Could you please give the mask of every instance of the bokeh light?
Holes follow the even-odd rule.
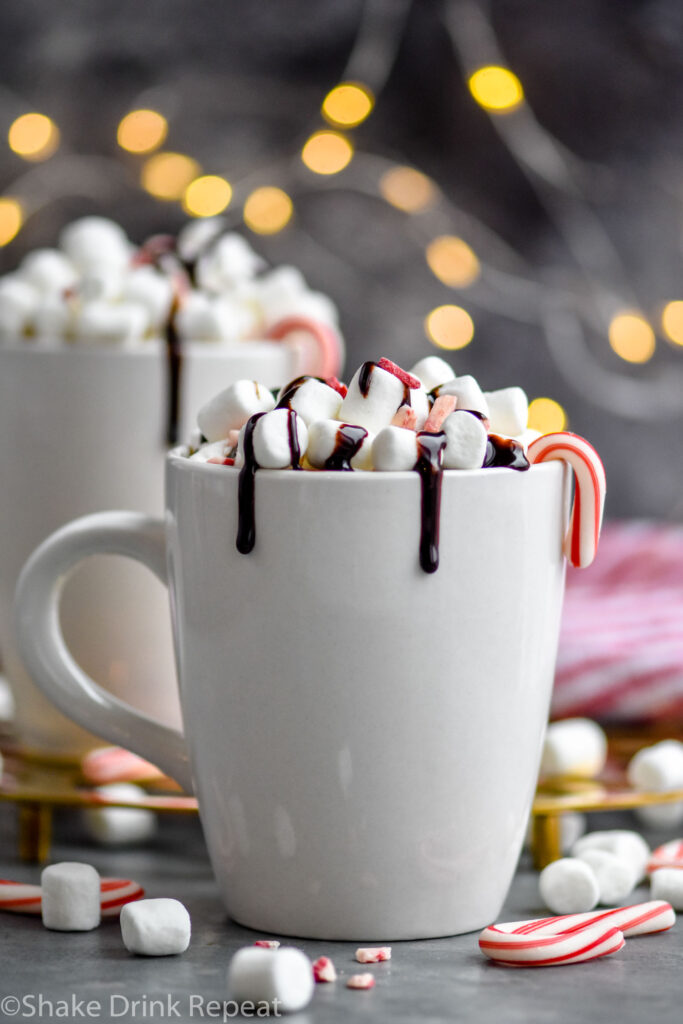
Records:
[[[44,160],[52,156],[59,146],[60,136],[57,126],[50,118],[41,113],[31,112],[18,117],[11,125],[8,132],[8,143],[13,152],[25,159],[35,161]]]
[[[479,277],[480,271],[479,259],[468,244],[456,236],[444,235],[436,238],[426,247],[426,259],[429,266],[436,277],[445,284],[452,287],[467,288]]]
[[[256,189],[248,196],[244,206],[243,216],[246,225],[254,232],[260,234],[273,234],[278,232],[286,226],[292,217],[293,207],[291,198],[280,188],[269,186],[265,186]]]
[[[662,328],[668,339],[678,345],[683,345],[683,301],[679,300],[675,300],[667,303],[662,312]]]
[[[438,347],[449,350],[461,349],[470,343],[474,334],[474,324],[469,314],[463,308],[456,305],[442,305],[431,311],[427,316],[424,323],[425,331],[430,340]]]
[[[20,203],[15,199],[8,197],[0,197],[0,246],[5,246],[17,235],[21,228],[23,223],[23,212]]]
[[[184,154],[165,151],[154,155],[146,160],[142,168],[141,181],[144,188],[151,194],[160,199],[169,200],[176,200],[181,198],[188,186],[201,172],[201,167],[194,159]]]
[[[414,168],[407,166],[398,166],[387,171],[383,174],[379,182],[380,193],[385,200],[397,208],[408,213],[418,213],[432,205],[436,199],[438,194],[436,187],[429,177]]]
[[[331,124],[345,128],[355,127],[368,117],[374,106],[374,96],[369,88],[359,83],[342,83],[331,90],[326,96],[322,104],[322,114]]]
[[[353,154],[353,147],[349,140],[343,135],[333,131],[323,130],[315,133],[308,139],[303,148],[301,157],[305,165],[312,171],[318,174],[325,175],[335,174],[343,170],[351,161]]]
[[[643,363],[649,360],[655,352],[656,341],[653,329],[644,317],[636,311],[625,311],[613,317],[608,330],[609,343],[616,354],[626,361],[634,363]]]
[[[192,216],[199,217],[212,217],[217,215],[227,208],[232,198],[232,188],[228,181],[221,176],[213,175],[205,175],[197,178],[188,185],[183,196],[183,210]]]
[[[543,434],[552,433],[564,430],[567,424],[567,416],[563,407],[556,401],[547,397],[538,397],[529,403],[528,428],[538,431]]]
[[[130,112],[123,117],[117,129],[117,140],[120,147],[132,153],[146,153],[158,148],[165,140],[168,130],[168,124],[166,118],[156,111],[149,109],[137,109]]]
[[[469,77],[468,84],[471,93],[478,104],[487,110],[496,113],[508,113],[518,108],[524,100],[524,94],[521,82],[514,73],[505,67],[495,66],[487,66],[478,69]]]

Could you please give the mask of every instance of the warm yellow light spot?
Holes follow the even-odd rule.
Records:
[[[408,166],[400,166],[391,169],[383,174],[379,182],[380,192],[384,199],[392,205],[408,213],[415,213],[420,212],[433,204],[437,196],[437,190],[433,182],[426,175],[415,169]]]
[[[363,85],[355,83],[342,83],[331,90],[324,99],[322,106],[322,112],[325,118],[332,124],[347,128],[356,126],[368,117],[374,107],[374,97],[370,89]]]
[[[471,285],[478,277],[480,273],[480,265],[477,256],[467,243],[455,236],[444,235],[436,238],[427,246],[426,257],[428,265],[437,278],[447,285],[454,287],[465,288]]]
[[[136,109],[125,115],[119,124],[117,131],[117,141],[122,148],[132,153],[146,153],[158,148],[162,144],[166,137],[168,129],[168,124],[165,117],[156,111],[149,109]]]
[[[427,335],[434,344],[443,349],[452,350],[464,348],[472,340],[474,332],[474,324],[468,312],[457,305],[442,305],[431,311],[426,318],[424,326]]]
[[[28,160],[38,161],[47,159],[55,152],[58,147],[60,139],[59,131],[55,123],[45,115],[33,112],[25,114],[19,117],[11,124],[8,134],[8,142],[11,149],[20,156]]]
[[[243,213],[245,223],[252,231],[261,234],[275,234],[284,228],[290,220],[293,212],[293,206],[291,198],[282,190],[276,187],[264,186],[253,191],[246,200]]]
[[[347,138],[338,132],[323,130],[313,134],[304,145],[301,156],[304,163],[311,171],[320,174],[328,175],[340,172],[349,164],[353,155],[353,147]]]
[[[563,407],[555,400],[545,397],[539,397],[530,402],[527,429],[536,430],[543,434],[559,432],[565,429],[567,424],[567,416]]]
[[[23,212],[20,204],[17,200],[6,197],[0,197],[0,246],[5,246],[15,237],[21,228],[23,223]]]
[[[678,345],[683,345],[683,301],[679,300],[675,300],[668,303],[664,308],[662,314],[662,328],[667,337],[673,342]]]
[[[186,188],[183,199],[183,208],[187,214],[197,217],[211,217],[220,214],[230,203],[232,196],[232,187],[226,179],[215,175],[205,175],[195,179]]]
[[[498,66],[487,66],[479,69],[470,76],[468,83],[471,94],[479,105],[492,112],[499,113],[507,113],[519,108],[524,98],[522,84],[515,74],[507,68]]]
[[[610,345],[618,356],[627,361],[635,363],[642,363],[648,361],[654,353],[656,344],[655,335],[650,325],[644,317],[636,311],[627,311],[615,316],[609,326],[608,334]]]
[[[161,152],[147,159],[142,167],[141,180],[143,187],[155,197],[166,200],[176,200],[181,198],[188,186],[201,173],[201,168],[197,161],[186,155],[173,152]]]

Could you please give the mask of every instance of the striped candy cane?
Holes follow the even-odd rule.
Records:
[[[649,874],[661,868],[672,868],[683,869],[683,840],[677,839],[662,845],[654,850],[648,863],[645,871]]]
[[[35,915],[41,915],[41,886],[19,883],[0,878],[0,910]],[[122,905],[143,898],[146,891],[136,882],[124,879],[102,878],[100,883],[101,897],[101,913],[103,918],[118,918]]]
[[[324,378],[337,376],[340,371],[342,362],[342,345],[338,333],[330,326],[306,316],[292,315],[278,321],[267,330],[266,337],[273,340],[284,340],[291,332],[304,332],[311,336],[318,346],[320,362],[319,375]]]
[[[571,564],[577,567],[588,567],[596,556],[602,522],[606,489],[605,471],[601,459],[593,447],[584,439],[570,432],[560,432],[543,436],[530,443],[527,456],[532,464],[555,460],[564,461],[572,467],[575,477],[575,493],[568,532],[564,544],[564,551]]]

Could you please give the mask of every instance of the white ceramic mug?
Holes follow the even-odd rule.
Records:
[[[17,701],[17,731],[24,745],[45,752],[75,755],[94,742],[41,696],[21,664],[12,632],[12,604],[19,571],[34,548],[58,527],[84,513],[121,506],[156,515],[162,511],[168,383],[164,343],[151,341],[134,349],[119,347],[24,341],[0,343],[0,657]],[[110,690],[173,725],[180,722],[166,594],[161,586],[139,568],[109,559],[97,559],[82,567],[67,589],[61,611],[65,635],[80,664]],[[273,387],[299,373],[300,355],[292,346],[266,341],[231,345],[186,343],[181,384],[181,436],[188,437],[199,408],[224,386],[241,377],[254,377]]]
[[[515,869],[533,796],[552,686],[564,581],[562,546],[568,493],[567,473],[560,463],[535,466],[525,473],[496,469],[444,473],[439,570],[427,575],[419,568],[420,482],[416,473],[258,472],[255,480],[256,545],[248,556],[236,551],[239,470],[202,465],[172,453],[168,459],[166,523],[118,511],[84,518],[59,531],[34,554],[21,577],[17,602],[17,628],[22,655],[45,694],[82,725],[150,759],[197,794],[210,855],[228,913],[243,925],[273,933],[332,939],[406,939],[454,934],[482,927],[496,918]],[[139,559],[169,585],[185,734],[163,727],[107,695],[77,667],[65,647],[57,619],[63,577],[86,555],[104,551]]]

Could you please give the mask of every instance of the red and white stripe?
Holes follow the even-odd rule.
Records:
[[[94,749],[85,754],[81,762],[81,771],[84,778],[87,782],[99,785],[115,782],[130,782],[151,781],[163,778],[163,774],[157,767],[135,754],[120,747],[108,746]]]
[[[27,914],[40,915],[42,901],[41,886],[19,883],[0,878],[0,910]],[[144,897],[146,891],[136,882],[124,879],[102,878],[100,883],[101,897],[101,913],[103,918],[118,917],[122,906]]]
[[[554,460],[564,461],[572,467],[575,477],[575,492],[568,533],[564,545],[565,554],[573,566],[583,568],[589,566],[596,556],[603,516],[606,488],[606,482],[603,464],[595,449],[584,439],[570,432],[560,432],[543,436],[530,443],[528,450],[529,461],[533,464]]]
[[[317,345],[319,360],[318,375],[324,378],[336,377],[341,369],[343,352],[341,340],[337,332],[329,325],[306,316],[292,315],[279,320],[266,330],[266,338],[273,340],[285,340],[289,335],[299,332],[309,335]]]
[[[668,868],[683,869],[683,840],[677,839],[662,845],[654,850],[648,863],[645,871],[649,874],[661,868]]]

